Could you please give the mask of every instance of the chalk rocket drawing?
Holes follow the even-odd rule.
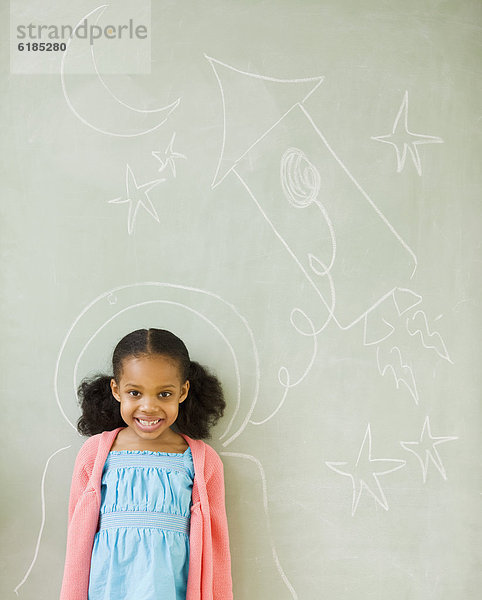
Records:
[[[397,172],[400,173],[404,167],[408,152],[420,177],[422,174],[421,160],[418,151],[418,145],[441,143],[444,141],[439,137],[413,133],[408,130],[408,91],[405,91],[402,103],[392,128],[392,133],[380,136],[372,136],[371,139],[392,145],[395,149],[397,161]]]
[[[186,159],[185,155],[174,151],[173,146],[176,134],[176,132],[174,132],[169,143],[169,144],[165,150],[163,155],[158,151],[152,151],[152,155],[162,164],[159,168],[159,172],[162,172],[166,167],[170,166],[174,179],[176,176],[176,168],[175,159]]]
[[[420,436],[419,441],[404,442],[400,442],[401,447],[415,455],[420,464],[422,471],[423,482],[426,484],[429,461],[434,465],[444,480],[447,480],[447,475],[440,456],[436,447],[441,444],[458,439],[456,436],[434,437],[431,432],[429,416],[426,416]]]
[[[66,44],[66,49],[62,57],[60,69],[60,75],[63,94],[68,107],[77,118],[85,125],[101,134],[117,137],[134,137],[144,135],[155,130],[163,125],[180,103],[180,98],[166,106],[154,109],[143,109],[131,106],[119,98],[113,93],[99,73],[95,58],[93,45],[86,39],[81,39],[72,34]],[[85,87],[86,95],[83,99],[78,91],[76,95],[69,90],[68,81],[69,65],[72,54],[77,61],[81,55],[86,57],[84,64],[90,64],[92,77],[91,83]],[[94,9],[84,16],[75,26],[74,33],[87,19],[95,17],[96,25],[109,4],[103,5]]]
[[[224,121],[223,143],[212,186],[217,187],[231,171],[239,179],[275,234],[299,267],[326,309],[328,320],[333,319],[339,328],[346,329],[361,321],[367,313],[405,281],[410,281],[418,263],[414,253],[351,174],[311,118],[303,103],[308,99],[323,81],[323,77],[283,80],[241,71],[207,56],[218,81],[222,97]],[[249,110],[268,112],[256,121],[266,125],[255,139],[227,135],[231,130],[244,131],[253,136],[252,128],[243,126],[249,119]],[[268,91],[276,94],[274,87],[279,87],[286,104],[278,112],[285,111],[281,118],[263,107],[272,105],[267,98]],[[240,99],[239,85],[246,85],[249,92]],[[388,265],[385,258],[388,253],[391,259]],[[244,113],[239,111],[244,104]]]
[[[108,201],[109,203],[118,204],[128,203],[128,231],[129,235],[133,234],[138,211],[141,206],[159,223],[159,217],[155,208],[150,199],[148,194],[151,189],[166,180],[164,178],[158,179],[139,185],[137,183],[134,175],[129,165],[126,166],[126,193],[125,197],[119,197]]]
[[[405,466],[406,461],[398,459],[393,459],[372,458],[372,438],[370,424],[368,424],[362,444],[357,457],[355,461],[336,462],[330,461],[324,462],[329,468],[338,473],[351,479],[353,489],[352,502],[352,516],[355,514],[362,494],[364,490],[385,510],[389,510],[388,502],[380,483],[379,478],[395,471]]]
[[[277,376],[283,391],[277,407],[262,418],[249,421],[257,426],[271,419],[283,405],[289,389],[300,383],[308,373],[316,357],[316,338],[332,320],[343,331],[361,322],[364,328],[364,345],[378,345],[395,331],[395,325],[379,317],[380,307],[389,300],[397,309],[399,317],[421,302],[423,298],[407,287],[417,268],[417,256],[357,181],[313,121],[304,104],[324,81],[322,76],[301,79],[279,79],[240,70],[206,55],[219,85],[223,108],[223,142],[211,187],[218,187],[230,173],[237,177],[276,237],[299,268],[319,299],[325,314],[321,323],[316,324],[302,309],[294,308],[290,316],[292,326],[301,335],[313,338],[313,357],[302,376],[294,380],[286,367],[281,367]],[[416,404],[420,401],[411,364],[393,342],[388,349],[376,349],[376,363],[381,374],[392,373],[396,387],[405,386]],[[435,337],[441,354],[448,358],[442,339],[429,333],[423,337],[421,324],[405,330],[412,335],[421,333],[421,339],[430,339],[433,348]],[[402,106],[407,114],[408,100]]]

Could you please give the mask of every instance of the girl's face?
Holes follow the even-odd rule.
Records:
[[[129,428],[143,440],[150,440],[167,441],[172,434],[170,427],[176,420],[178,415],[179,405],[187,396],[189,388],[189,381],[181,382],[181,375],[176,361],[164,355],[125,358],[122,365],[122,374],[119,382],[111,379],[111,387],[113,395],[120,403],[121,416]]]

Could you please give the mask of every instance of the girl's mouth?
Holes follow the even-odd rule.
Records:
[[[136,418],[134,418],[137,425],[142,431],[147,432],[151,432],[157,430],[164,423],[164,419],[151,420],[147,420]]]

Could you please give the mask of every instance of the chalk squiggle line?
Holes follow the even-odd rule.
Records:
[[[297,308],[292,311],[290,319],[293,326],[298,332],[304,335],[310,335],[313,339],[313,350],[311,359],[301,377],[293,383],[290,383],[290,375],[289,371],[285,366],[281,366],[278,372],[278,380],[280,384],[284,389],[283,395],[276,408],[271,413],[269,416],[260,421],[249,420],[252,425],[262,425],[268,421],[276,415],[283,405],[286,399],[289,389],[296,386],[303,381],[310,371],[314,363],[317,354],[318,346],[316,337],[317,333],[313,323],[309,317],[301,309]],[[293,318],[293,314],[296,310],[305,317],[311,328],[311,334],[306,333],[301,331],[294,322]]]
[[[289,581],[281,566],[275,547],[271,532],[270,520],[268,510],[268,501],[266,476],[262,464],[258,459],[251,455],[241,453],[227,452],[220,452],[220,456],[227,456],[246,459],[254,463],[258,468],[261,477],[263,497],[263,502],[268,532],[269,541],[271,546],[273,558],[279,573],[283,581],[290,592],[293,600],[298,600],[298,596],[295,590]]]
[[[452,364],[454,364],[449,355],[442,338],[438,331],[430,331],[426,314],[423,310],[419,310],[411,316],[413,322],[420,314],[425,326],[425,333],[421,328],[414,324],[415,330],[411,331],[409,327],[409,318],[406,319],[406,327],[408,332],[411,336],[415,336],[418,332],[420,335],[420,340],[423,346],[428,349],[433,349],[441,358],[445,359]],[[431,340],[434,338],[440,343],[438,344],[426,343],[425,335]],[[442,350],[439,350],[441,346]]]
[[[328,214],[321,202],[317,201],[319,173],[302,151],[296,148],[289,148],[282,157],[280,170],[282,187],[292,206],[301,209],[312,203],[317,205],[330,231],[332,250],[330,262],[328,267],[324,262],[310,254],[309,258],[312,271],[318,275],[327,277],[331,296],[329,305],[324,297],[320,296],[328,312],[328,316],[322,326],[317,331],[313,323],[303,310],[295,308],[291,311],[290,321],[295,330],[301,335],[313,338],[313,349],[312,356],[302,376],[295,383],[290,383],[290,375],[288,369],[284,366],[280,367],[278,374],[278,380],[284,391],[278,405],[269,416],[260,421],[249,420],[252,425],[260,425],[265,423],[275,416],[284,404],[289,389],[299,384],[309,373],[314,363],[317,352],[317,344],[316,337],[327,327],[331,320],[335,320],[336,295],[334,283],[331,271],[336,256],[336,238],[333,226]],[[306,270],[293,251],[276,229],[274,225],[259,203],[247,184],[234,167],[232,171],[243,185],[272,229],[274,233],[285,247],[311,283],[314,285]],[[301,173],[301,168],[299,163],[302,159],[310,166],[309,170],[313,179],[313,185],[309,185],[310,179]],[[309,325],[309,331],[303,331],[296,323],[294,319],[295,313],[305,318]],[[296,161],[296,169],[291,163]],[[318,289],[314,286],[318,294]]]
[[[416,405],[419,403],[419,398],[413,371],[408,363],[404,363],[402,357],[400,349],[396,346],[394,346],[390,349],[389,354],[394,353],[398,355],[398,364],[388,362],[388,360],[385,360],[385,364],[382,369],[380,358],[380,346],[378,346],[376,350],[376,358],[378,370],[381,375],[384,376],[388,369],[391,371],[394,378],[397,390],[399,388],[401,383],[403,383],[410,393]],[[406,377],[404,375],[398,376],[396,369],[400,367],[400,371],[407,370],[410,376]]]
[[[29,576],[32,569],[37,559],[40,544],[44,526],[45,522],[45,489],[44,487],[47,470],[51,459],[58,453],[71,447],[71,445],[64,447],[59,449],[52,454],[48,459],[45,466],[42,477],[41,484],[42,518],[36,546],[33,559],[22,581],[18,584],[14,590],[15,593],[18,597],[18,590],[25,582]]]

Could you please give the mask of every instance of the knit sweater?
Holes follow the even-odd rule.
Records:
[[[190,524],[190,553],[186,600],[232,600],[232,587],[228,529],[225,509],[223,465],[218,455],[212,447],[200,440],[195,440],[183,435],[191,450],[195,473],[192,492],[192,502]],[[66,554],[60,600],[88,600],[88,593],[91,557],[95,534],[98,529],[101,498],[101,481],[104,464],[115,439],[121,428],[91,436],[82,446],[75,461],[69,500]]]

